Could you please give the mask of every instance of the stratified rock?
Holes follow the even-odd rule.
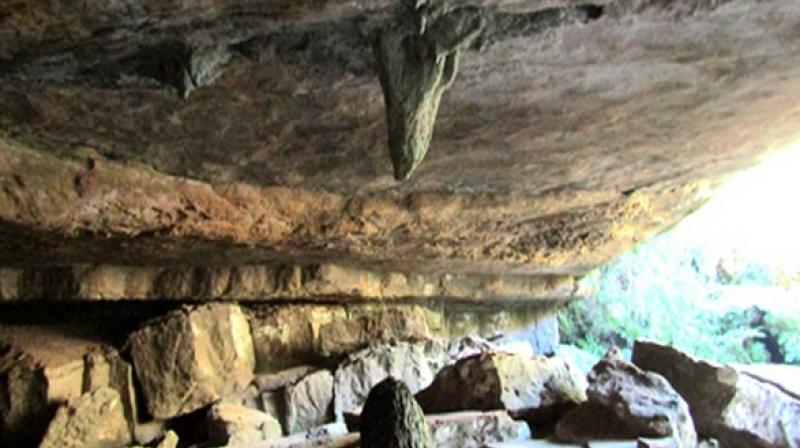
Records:
[[[343,320],[347,317],[343,308],[335,307],[313,306],[303,306],[259,309],[251,317],[251,321],[257,366],[256,370],[260,373],[271,373],[306,364],[318,364],[324,359],[319,353],[317,348],[319,337],[320,327],[335,320]]]
[[[257,446],[264,446],[266,442],[278,439],[283,435],[280,423],[273,416],[251,409],[225,403],[219,403],[214,405],[209,409],[207,422],[205,424],[205,429],[208,433],[209,440],[205,442],[218,446],[226,446],[232,448],[243,448]]]
[[[362,448],[432,448],[436,446],[432,442],[423,411],[406,385],[394,378],[388,377],[375,386],[370,392],[364,405],[360,426]]]
[[[365,347],[371,343],[386,342],[393,340],[418,340],[431,338],[425,313],[421,307],[411,306],[355,306],[346,308],[347,316],[343,319],[335,319],[328,323],[321,326],[319,336],[319,353],[324,356],[335,356],[350,353]]]
[[[562,442],[581,442],[592,439],[635,439],[640,437],[655,438],[671,437],[679,447],[695,447],[697,439],[687,404],[661,375],[644,371],[624,360],[616,349],[612,349],[593,369],[588,378],[587,401],[564,415],[557,425],[555,435]]]
[[[124,407],[118,393],[114,389],[103,387],[83,395],[72,404],[59,408],[48,428],[40,448],[116,448],[127,446],[130,442],[130,434],[124,411]]]
[[[447,414],[431,415],[426,418],[434,445],[439,448],[479,448],[491,443],[509,442],[529,439],[531,435],[528,425],[523,422],[512,420],[506,411],[477,412],[473,411]]]
[[[689,404],[699,434],[703,437],[712,437],[720,441],[721,446],[736,448],[755,447],[800,447],[800,400],[772,384],[761,381],[752,376],[740,374],[732,367],[694,358],[672,347],[648,341],[636,341],[633,352],[633,362],[641,368],[659,373],[665,377]]]
[[[331,306],[303,305],[290,307],[265,307],[254,310],[251,317],[258,372],[267,373],[289,368],[304,364],[318,364],[330,358],[347,354],[364,348],[372,343],[428,338],[430,334],[423,308],[410,306]]]
[[[578,373],[576,369],[560,358],[533,357],[501,352],[488,352],[465,358],[439,372],[431,386],[419,393],[417,397],[426,413],[441,413],[465,410],[493,410],[502,409],[514,411],[526,409],[549,407],[561,404],[577,404],[585,400],[585,381]]]
[[[295,384],[285,387],[285,403],[286,411],[285,424],[287,433],[292,434],[304,431],[324,424],[333,420],[333,375],[327,370],[320,370],[301,379]]]
[[[244,389],[252,378],[254,363],[253,347],[248,322],[238,306],[226,304],[209,304],[196,307],[185,307],[145,326],[130,336],[131,350],[137,375],[141,384],[148,410],[155,418],[168,418],[192,412],[227,395]]]
[[[335,392],[334,409],[337,419],[341,418],[343,413],[356,410],[364,403],[369,392],[374,386],[390,376],[402,381],[414,393],[429,385],[440,368],[446,364],[447,358],[442,344],[437,341],[428,341],[419,343],[400,342],[391,344],[374,346],[353,354],[340,364],[335,373],[334,388]]]

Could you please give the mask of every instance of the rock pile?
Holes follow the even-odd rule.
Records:
[[[362,448],[383,436],[370,413],[390,418],[389,410],[398,413],[397,432],[405,425],[415,427],[421,438],[410,445],[446,448],[482,447],[553,435],[562,441],[582,443],[597,439],[627,439],[641,446],[695,447],[698,438],[718,440],[725,447],[799,447],[800,439],[800,398],[789,390],[753,374],[695,359],[667,346],[641,341],[635,345],[632,364],[611,351],[585,375],[565,357],[509,353],[480,338],[466,337],[447,342],[409,330],[417,325],[389,312],[362,318],[352,325],[357,338],[344,337],[346,324],[337,317],[302,328],[297,320],[271,322],[278,334],[300,334],[282,340],[266,338],[264,315],[254,318],[233,303],[213,303],[199,306],[185,306],[142,325],[119,351],[102,341],[50,329],[13,329],[0,334],[0,447],[174,447],[178,444],[235,447],[356,447],[363,429]],[[329,332],[339,335],[348,354],[316,339]],[[376,406],[372,398],[384,396],[401,401]],[[279,361],[262,358],[294,353]],[[382,337],[405,334],[406,338]],[[313,365],[299,364],[312,359]]]

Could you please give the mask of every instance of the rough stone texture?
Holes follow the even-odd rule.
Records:
[[[270,442],[270,448],[309,448],[313,447],[332,448],[355,448],[359,447],[360,433],[348,433],[346,426],[342,423],[334,423],[315,428],[304,433],[292,435]]]
[[[100,387],[109,386],[117,390],[120,395],[129,423],[133,423],[132,417],[136,407],[130,375],[130,366],[96,334],[88,336],[82,329],[59,327],[1,325],[0,330],[0,446],[34,446],[40,441],[56,408],[69,401],[74,401],[84,393]]]
[[[594,367],[588,377],[587,401],[564,415],[557,425],[555,433],[556,438],[565,442],[582,442],[586,440],[599,439],[659,438],[672,437],[678,447],[694,447],[698,440],[688,405],[661,375],[644,371],[624,360],[617,349],[612,349]]]
[[[371,389],[364,405],[360,422],[361,448],[433,448],[434,446],[423,411],[406,385],[402,382],[390,376],[377,384]]]
[[[800,8],[795,2],[680,0],[672,2],[645,0],[612,2],[597,21],[565,24],[541,34],[533,18],[546,7],[578,3],[571,1],[456,0],[453,4],[486,18],[501,17],[516,26],[461,52],[458,76],[442,100],[430,151],[410,182],[395,183],[385,149],[384,103],[371,42],[394,2],[375,0],[357,3],[329,0],[310,3],[209,0],[200,5],[152,0],[133,6],[123,2],[59,5],[43,0],[0,5],[0,132],[0,218],[12,231],[33,232],[51,243],[70,235],[88,235],[80,244],[35,244],[20,238],[4,238],[2,253],[18,265],[67,253],[89,263],[100,257],[117,261],[128,256],[122,246],[106,252],[108,234],[165,248],[185,237],[266,245],[282,258],[310,255],[364,263],[387,262],[453,268],[452,272],[552,271],[582,273],[679,219],[702,202],[711,187],[773,147],[795,138],[800,107],[795,100],[800,89],[800,46],[795,34]]]
[[[525,440],[530,438],[531,434],[527,425],[523,422],[512,420],[506,411],[478,412],[473,411],[429,416],[426,419],[429,426],[434,446],[441,448],[481,448],[490,443],[512,442]]]
[[[49,426],[43,440],[39,446],[43,448],[117,448],[128,445],[131,439],[130,430],[125,415],[123,405],[118,393],[113,389],[106,387],[101,387],[82,396],[67,406],[63,406],[59,408]]]
[[[501,352],[488,352],[465,358],[439,372],[431,385],[416,396],[427,413],[441,413],[468,410],[495,410],[500,409],[513,411],[544,408],[562,405],[572,405],[580,403],[586,399],[585,393],[586,383],[577,370],[560,358],[533,357]]]
[[[343,413],[357,410],[365,401],[370,390],[390,375],[402,382],[414,393],[429,385],[433,379],[436,372],[448,362],[443,345],[435,340],[421,343],[411,343],[403,342],[374,346],[352,354],[336,369],[334,383],[334,411],[337,419],[341,419]]]
[[[333,412],[334,376],[327,370],[320,370],[301,379],[294,384],[285,388],[285,406],[286,410],[285,423],[285,429],[288,434],[293,434],[305,431],[332,421],[334,417]]]
[[[770,383],[761,381],[752,376],[739,374],[734,368],[694,358],[685,353],[668,346],[646,341],[637,341],[634,346],[633,360],[636,365],[664,376],[689,404],[691,413],[700,436],[718,439],[722,446],[735,448],[756,447],[800,446],[800,400]]]
[[[145,326],[130,337],[131,351],[136,371],[149,412],[156,418],[169,418],[196,410],[227,395],[244,389],[252,379],[254,364],[254,353],[248,322],[238,306],[225,304],[210,304],[194,307],[185,307]]]
[[[224,446],[234,448],[242,448],[260,446],[269,446],[268,442],[280,438],[282,434],[281,426],[278,420],[267,414],[251,409],[226,403],[213,404],[209,410],[204,430],[208,432],[209,438],[206,442],[218,446]]]

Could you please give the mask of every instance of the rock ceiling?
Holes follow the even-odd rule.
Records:
[[[54,2],[35,0],[0,2],[0,266],[0,297],[23,297],[45,279],[69,270],[72,292],[108,286],[110,295],[161,294],[155,271],[188,269],[183,281],[211,284],[214,270],[246,265],[281,272],[272,295],[293,295],[280,287],[317,294],[319,272],[358,270],[330,295],[385,289],[356,295],[396,296],[384,291],[397,280],[410,295],[448,284],[453,276],[472,286],[441,294],[464,298],[544,296],[539,283],[551,284],[561,298],[576,293],[563,283],[671,225],[703,203],[715,185],[798,135],[800,84],[800,1],[642,0],[596,2],[600,16],[539,26],[542,14],[578,4],[570,1],[518,0],[454,1],[495,26],[459,53],[458,73],[442,98],[428,154],[407,181],[396,181],[389,155],[384,100],[372,45],[376,31],[393,19],[394,4],[383,0],[298,2],[278,0],[225,1]],[[146,286],[128,285],[130,274],[111,276],[123,285],[107,286],[108,275],[87,275],[98,270],[136,271]],[[519,280],[536,273],[539,280]]]

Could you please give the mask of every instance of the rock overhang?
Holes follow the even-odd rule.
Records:
[[[19,268],[61,257],[69,268],[86,263],[145,266],[147,255],[175,249],[171,264],[204,266],[208,260],[182,247],[254,245],[275,260],[331,260],[384,272],[398,269],[469,275],[579,275],[674,223],[698,206],[726,176],[755,162],[760,155],[796,136],[800,71],[799,6],[791,2],[687,1],[602,2],[607,15],[588,24],[564,26],[539,37],[509,35],[480,50],[465,51],[454,86],[444,95],[429,156],[409,180],[399,184],[391,178],[380,88],[362,32],[386,16],[389,2],[320,2],[308,8],[275,2],[209,2],[189,12],[185,5],[151,1],[124,13],[93,5],[81,13],[29,1],[24,12],[8,6],[0,30],[3,36],[0,126],[2,133],[0,213],[4,226],[5,266]],[[182,99],[171,85],[84,82],[81,78],[49,76],[92,59],[64,58],[97,42],[107,42],[100,56],[165,42],[180,42],[193,48],[251,47],[232,56],[213,80]],[[505,14],[524,15],[561,2],[457,2]],[[53,69],[26,74],[14,71],[25,64]]]

